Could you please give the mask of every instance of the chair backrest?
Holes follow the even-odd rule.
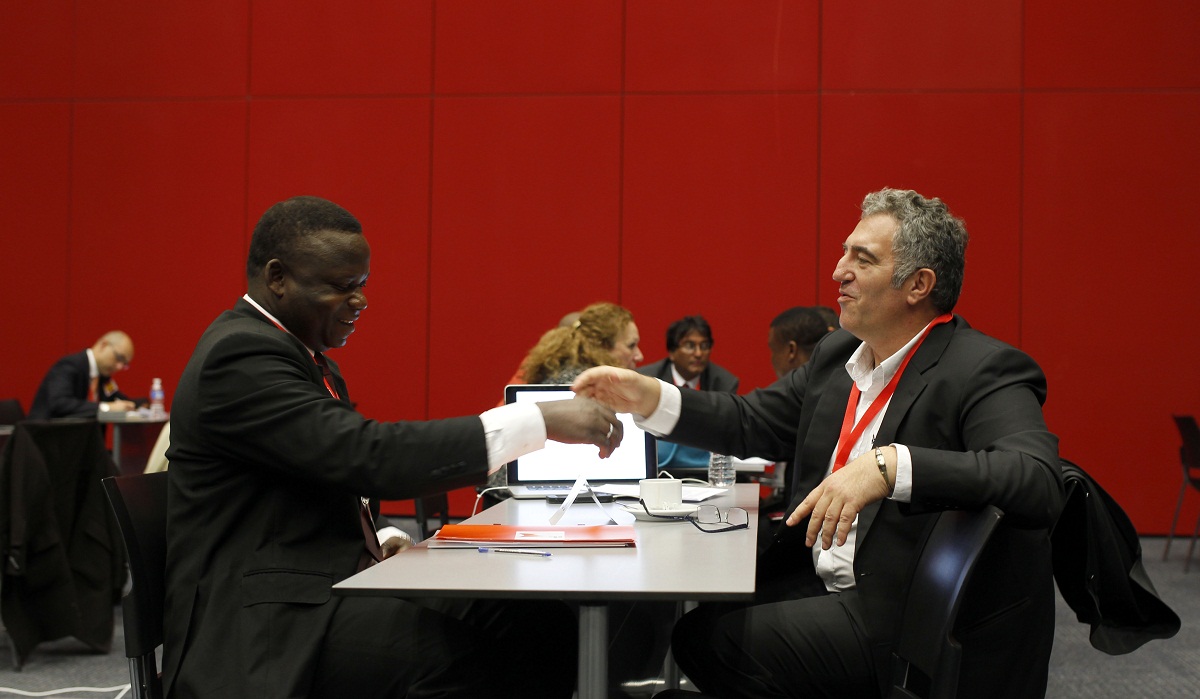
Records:
[[[949,699],[956,697],[962,649],[954,634],[954,627],[960,605],[976,562],[1003,515],[1001,510],[992,505],[976,511],[950,510],[941,513],[926,542],[915,568],[904,609],[900,634],[893,660],[893,686],[889,695],[893,699],[913,697],[928,699]]]
[[[13,425],[25,418],[25,413],[18,398],[0,400],[0,425]]]
[[[123,600],[123,612],[126,656],[131,659],[131,676],[134,659],[147,658],[146,668],[154,668],[154,652],[163,641],[163,619],[165,584],[166,549],[167,485],[168,471],[106,478],[103,485],[118,523],[127,552],[132,586]],[[162,696],[156,671],[148,670],[142,681],[152,683],[156,690],[143,694],[135,692],[134,696]],[[139,680],[134,677],[135,688]]]
[[[1173,417],[1181,437],[1180,456],[1185,476],[1200,488],[1200,428],[1194,416],[1188,415],[1174,415]]]

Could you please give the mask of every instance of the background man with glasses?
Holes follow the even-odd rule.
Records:
[[[1054,596],[1048,532],[1061,510],[1064,492],[1055,436],[1047,431],[1041,411],[1047,388],[1043,372],[1028,355],[974,330],[952,312],[961,290],[967,241],[965,226],[939,201],[912,192],[885,189],[864,198],[860,220],[845,242],[834,272],[843,327],[819,341],[809,362],[768,387],[743,396],[680,389],[639,375],[607,367],[587,371],[576,380],[575,391],[636,415],[646,429],[712,451],[790,461],[797,467],[791,512],[777,539],[761,556],[753,605],[702,605],[676,624],[672,648],[682,670],[705,692],[724,697],[879,697],[889,679],[890,662],[912,567],[940,510],[998,505],[1006,514],[980,562],[958,617],[963,651],[959,697],[1044,697],[1054,625]]]
[[[736,393],[739,383],[738,377],[710,361],[713,342],[711,327],[701,315],[691,315],[675,321],[667,328],[666,339],[667,357],[637,369],[638,373],[670,382],[677,386],[686,386],[694,389]]]
[[[681,388],[736,393],[739,385],[739,379],[729,371],[711,362],[713,339],[711,327],[701,315],[689,315],[674,322],[667,328],[666,339],[667,357],[636,369],[638,373],[664,381]],[[660,440],[657,446],[658,468],[678,473],[677,469],[706,469],[708,464],[709,451],[675,443],[671,440]]]
[[[127,369],[133,359],[134,349],[132,341],[126,333],[114,329],[100,337],[92,347],[61,358],[48,371],[37,391],[29,413],[29,419],[41,419],[71,417],[95,417],[100,410],[126,411],[136,409],[136,403],[119,389],[113,377],[117,372]]]

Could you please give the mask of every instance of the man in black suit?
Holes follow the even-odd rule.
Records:
[[[675,321],[667,328],[666,339],[667,357],[637,369],[638,373],[670,382],[677,386],[687,385],[691,389],[736,392],[740,380],[727,370],[711,362],[711,353],[713,342],[711,327],[702,316],[692,315]]]
[[[405,546],[396,538],[379,545],[368,512],[377,512],[376,498],[410,498],[482,482],[487,474],[515,456],[543,447],[546,439],[598,445],[605,457],[620,443],[621,427],[614,413],[585,398],[514,410],[509,405],[475,416],[425,422],[386,423],[367,420],[354,410],[338,368],[323,353],[345,344],[365,308],[370,249],[357,219],[336,204],[316,197],[297,197],[272,206],[254,227],[247,264],[248,293],[214,321],[200,339],[176,389],[171,422],[164,668],[165,693],[173,697],[293,697],[570,696],[574,684],[576,631],[570,610],[558,602],[421,601],[331,595],[331,585]]]
[[[914,192],[885,189],[865,197],[860,222],[846,240],[833,276],[838,285],[842,328],[821,340],[807,364],[748,396],[687,391],[612,368],[594,369],[578,377],[575,390],[643,417],[644,426],[687,443],[722,452],[790,460],[798,466],[792,511],[776,542],[761,555],[755,604],[702,606],[685,616],[674,629],[673,649],[680,666],[703,691],[723,697],[878,697],[885,685],[912,566],[939,511],[995,504],[1005,511],[1004,519],[982,557],[959,615],[963,657],[959,696],[1010,698],[1044,696],[1054,624],[1054,597],[1048,533],[1064,503],[1056,437],[1046,429],[1041,411],[1046,389],[1044,374],[1028,355],[974,330],[952,312],[962,286],[967,231],[939,199],[927,199]]]
[[[67,417],[95,417],[98,411],[122,411],[135,409],[136,403],[120,390],[112,376],[128,367],[133,358],[133,344],[128,334],[114,329],[100,337],[91,348],[61,358],[49,370],[38,388],[28,416],[31,420]]]

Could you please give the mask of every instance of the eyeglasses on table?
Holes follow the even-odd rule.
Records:
[[[648,516],[659,519],[691,522],[696,528],[705,533],[717,533],[748,528],[748,514],[744,509],[736,507],[728,508],[723,511],[714,505],[702,504],[698,506],[693,514],[681,516],[673,515],[662,515],[651,512],[645,502],[639,498],[639,502]]]

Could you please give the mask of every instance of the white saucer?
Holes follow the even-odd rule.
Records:
[[[668,517],[685,517],[694,514],[698,505],[685,503],[674,508],[668,509],[651,510],[652,514]],[[636,504],[621,503],[620,506],[623,510],[631,514],[639,521],[670,521],[649,515],[640,503]]]

